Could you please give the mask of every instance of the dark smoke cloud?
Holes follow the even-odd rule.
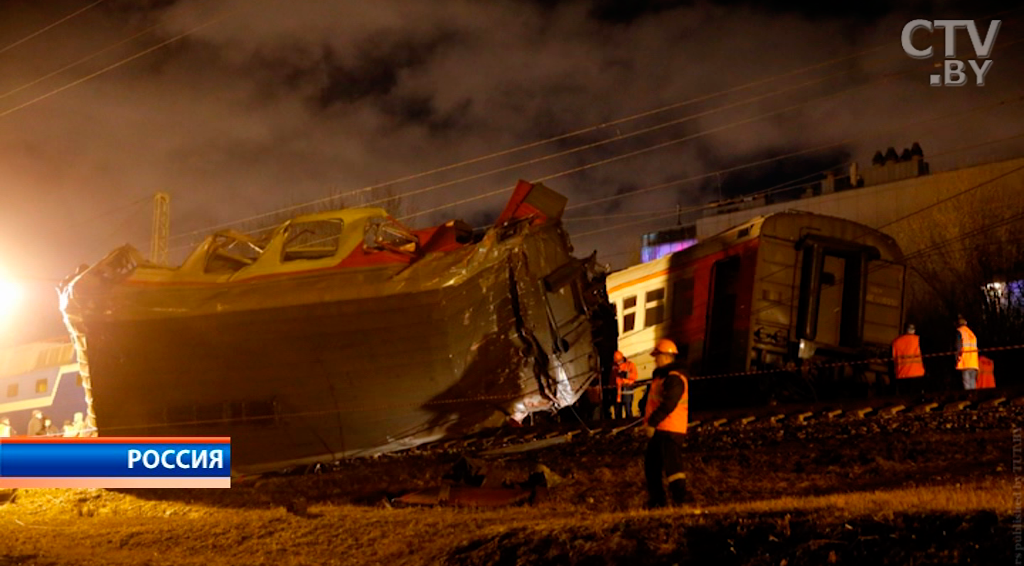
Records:
[[[297,2],[289,0],[110,1],[0,55],[0,114],[179,34],[190,35],[94,79],[0,117],[0,171],[4,203],[0,211],[0,263],[14,274],[55,280],[126,241],[147,250],[152,193],[165,190],[172,195],[172,233],[181,234],[364,187],[726,89],[883,45],[882,49],[806,74],[457,170],[448,171],[363,196],[362,202],[410,191],[569,149],[841,71],[836,77],[625,140],[403,199],[405,211],[428,209],[512,185],[519,178],[536,179],[799,104],[794,110],[547,181],[577,204],[841,140],[849,140],[821,152],[574,210],[573,216],[594,216],[660,211],[754,191],[853,159],[866,163],[876,149],[920,142],[927,155],[1020,132],[1021,105],[1008,104],[952,122],[937,120],[908,129],[890,127],[993,103],[1022,93],[1019,13],[1004,17],[986,87],[928,88],[928,70],[901,52],[898,35],[904,23],[917,17],[983,17],[1003,9],[995,3],[912,3],[897,11],[880,2],[835,5],[824,2],[531,1],[383,0],[372,2]],[[83,1],[34,2],[0,1],[0,48],[87,4]],[[643,233],[672,225],[671,218],[576,240],[581,254],[597,248],[613,265],[622,266]],[[34,300],[17,339],[60,332],[49,282],[29,282]],[[414,219],[415,225],[457,217],[484,223],[505,201],[494,196]],[[986,147],[933,161],[933,169],[1020,155],[1021,143]],[[59,75],[5,97],[11,90],[154,25],[155,30]],[[570,232],[581,233],[623,221],[619,218],[569,223]],[[190,239],[174,240],[179,256]]]

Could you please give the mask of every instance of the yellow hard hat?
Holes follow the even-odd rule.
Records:
[[[678,355],[678,350],[676,345],[671,339],[662,339],[657,342],[655,349],[651,353],[652,356],[656,356],[660,354],[665,354]]]

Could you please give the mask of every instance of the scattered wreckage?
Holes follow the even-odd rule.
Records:
[[[132,246],[119,247],[92,267],[84,266],[61,286],[61,308],[77,349],[89,407],[88,421],[103,436],[231,436],[233,471],[248,474],[401,450],[439,439],[457,437],[512,419],[519,422],[531,413],[554,411],[573,404],[600,370],[602,324],[615,325],[594,258],[576,259],[560,220],[567,198],[541,185],[521,181],[495,224],[482,233],[457,220],[424,230],[409,230],[378,208],[347,209],[301,216],[280,225],[261,240],[229,230],[211,234],[175,269],[150,263]]]

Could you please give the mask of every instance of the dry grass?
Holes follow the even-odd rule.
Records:
[[[980,511],[1007,509],[1013,492],[1006,479],[967,486],[938,486],[796,498],[790,497],[693,509],[613,512],[582,516],[571,506],[562,504],[499,510],[436,508],[385,509],[346,505],[313,505],[307,518],[293,515],[280,508],[239,510],[141,500],[130,495],[84,490],[25,490],[14,504],[0,511],[10,556],[36,556],[39,564],[235,564],[431,564],[441,562],[476,564],[506,556],[509,564],[572,562],[571,557],[626,557],[647,553],[649,557],[668,556],[695,543],[686,531],[707,533],[730,532],[742,527],[767,529],[776,540],[784,540],[793,517],[804,517],[823,528],[866,516],[877,522],[897,523],[901,517],[951,513],[969,517]]]
[[[566,478],[546,499],[532,506],[505,509],[389,508],[379,504],[385,496],[437,484],[452,459],[424,456],[364,462],[327,475],[271,478],[229,490],[20,490],[14,500],[0,507],[0,564],[74,565],[171,564],[218,566],[233,564],[398,564],[402,565],[639,564],[786,564],[904,564],[927,557],[934,563],[1008,563],[1012,537],[1013,476],[1004,465],[1013,449],[1008,424],[1021,416],[1011,412],[989,422],[966,415],[943,416],[948,422],[927,433],[910,418],[892,422],[895,431],[859,423],[788,429],[753,428],[746,437],[724,430],[715,437],[693,437],[688,453],[696,503],[688,508],[643,512],[640,458],[644,441],[638,438],[602,439],[493,463],[511,478],[521,479],[538,460]],[[305,515],[287,511],[291,502],[301,498],[309,503]]]
[[[997,478],[985,482],[962,485],[958,484],[831,494],[819,496],[787,497],[712,506],[702,510],[709,514],[737,514],[792,512],[813,513],[823,512],[836,516],[876,516],[880,514],[902,514],[953,513],[985,511],[1002,512],[1011,508],[1013,497],[1013,482],[1006,478]]]

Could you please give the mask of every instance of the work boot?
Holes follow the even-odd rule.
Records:
[[[679,479],[669,483],[669,490],[674,505],[680,506],[686,503],[688,495],[686,481],[686,479]]]

